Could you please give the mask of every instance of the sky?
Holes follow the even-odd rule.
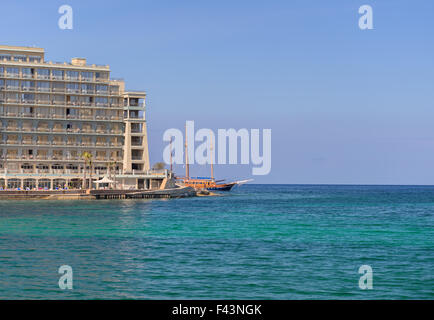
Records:
[[[198,1],[88,1],[74,0],[48,1],[2,0],[0,4],[2,15],[0,22],[0,44],[44,47],[47,60],[64,62],[74,57],[86,57],[89,63],[110,65],[112,77],[124,78],[128,89],[146,91],[149,144],[151,163],[161,162],[164,147],[163,134],[169,127],[183,130],[186,120],[194,120],[196,128],[225,129],[272,129],[271,172],[263,176],[252,176],[252,165],[216,165],[215,174],[219,179],[253,178],[256,183],[322,184],[434,184],[434,0],[366,0]],[[62,30],[58,28],[59,6],[67,4],[73,8],[73,30]],[[358,7],[367,4],[373,7],[373,30],[360,30]],[[191,171],[198,176],[209,175],[209,168],[205,166],[192,166]],[[175,170],[181,174],[184,169],[180,164]]]

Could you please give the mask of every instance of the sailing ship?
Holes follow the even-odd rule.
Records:
[[[176,178],[184,185],[191,187],[195,189],[205,189],[211,191],[230,191],[234,186],[241,185],[247,182],[252,181],[252,179],[246,180],[237,181],[229,182],[223,182],[226,180],[215,180],[214,176],[213,163],[213,153],[212,155],[213,147],[211,140],[211,177],[190,177],[188,155],[188,147],[187,130],[185,130],[185,164],[186,172],[185,177]],[[172,152],[170,149],[171,161],[171,171],[172,169]]]

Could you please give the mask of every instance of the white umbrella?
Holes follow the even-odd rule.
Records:
[[[109,183],[113,183],[116,182],[111,180],[106,176],[105,176],[100,180],[93,182],[98,184],[105,183],[111,184]]]

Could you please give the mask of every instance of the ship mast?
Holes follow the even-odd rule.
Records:
[[[173,137],[171,137],[170,144],[170,170],[172,174],[173,170],[173,166],[172,153],[173,153],[172,148],[172,143]]]
[[[214,180],[213,164],[213,144],[212,137],[210,141],[211,143],[210,149],[211,153],[211,179]]]
[[[186,178],[189,179],[189,171],[188,154],[188,142],[187,131],[187,127],[185,124],[185,154],[186,170]]]

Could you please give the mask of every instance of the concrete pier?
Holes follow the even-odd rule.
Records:
[[[197,195],[195,190],[190,187],[180,187],[178,188],[152,190],[76,190],[50,191],[0,191],[0,200],[28,200],[35,199],[58,200],[78,200],[101,199],[142,199],[165,198],[174,198],[193,197]]]

